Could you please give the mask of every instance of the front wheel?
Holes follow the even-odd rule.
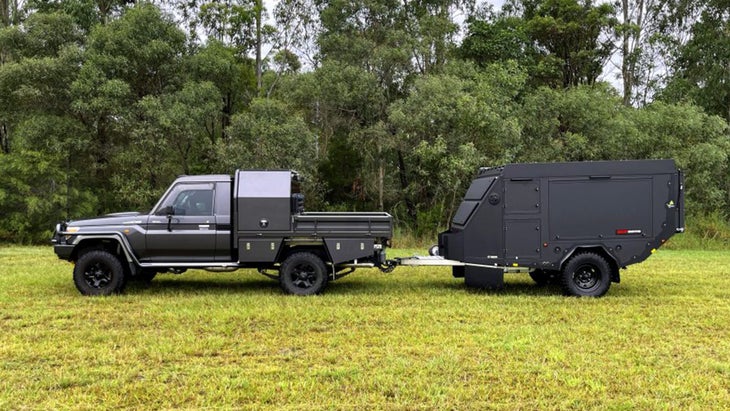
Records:
[[[96,296],[103,296],[121,292],[123,290],[125,282],[124,271],[122,264],[116,256],[106,251],[98,250],[85,253],[78,259],[74,268],[73,275],[74,283],[77,288],[83,295]]]
[[[610,267],[607,261],[601,256],[597,254],[588,252],[576,255],[569,260],[564,269],[562,275],[562,282],[564,291],[569,295],[578,296],[599,297],[605,294],[608,290],[610,286]]]
[[[282,264],[280,268],[279,280],[282,289],[288,294],[301,295],[313,295],[322,292],[326,285],[328,280],[326,266],[320,257],[310,252],[301,252],[290,255]]]

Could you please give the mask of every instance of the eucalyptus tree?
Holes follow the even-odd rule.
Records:
[[[461,49],[461,55],[482,63],[509,60],[514,60],[526,66],[533,86],[547,85],[551,87],[567,88],[583,84],[594,84],[600,75],[606,62],[612,53],[614,46],[612,39],[613,28],[617,23],[613,6],[605,3],[597,4],[592,0],[511,0],[506,3],[500,12],[489,15],[484,19],[474,18],[469,20],[469,31]]]

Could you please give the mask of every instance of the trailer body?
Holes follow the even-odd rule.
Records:
[[[583,295],[603,295],[611,282],[620,282],[619,269],[645,260],[674,234],[684,230],[684,202],[682,173],[677,169],[673,160],[634,160],[558,163],[511,164],[496,168],[483,168],[472,183],[451,222],[449,230],[438,234],[438,253],[446,259],[465,263],[453,267],[453,276],[464,277],[468,285],[495,287],[502,286],[505,268],[521,267],[531,270],[536,281],[559,278],[570,294]],[[594,278],[606,262],[609,268],[608,281]],[[581,265],[577,258],[585,259],[585,255],[597,256],[599,260]],[[578,271],[566,274],[566,267]]]

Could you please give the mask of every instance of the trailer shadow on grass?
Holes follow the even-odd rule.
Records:
[[[528,296],[543,296],[547,297],[562,296],[563,292],[559,285],[550,285],[540,286],[530,281],[513,281],[507,280],[501,289],[482,289],[469,287],[460,279],[430,279],[421,279],[417,282],[364,281],[340,281],[330,284],[326,290],[325,294],[346,295],[376,294],[402,296],[409,293],[414,295],[455,294],[493,295]]]

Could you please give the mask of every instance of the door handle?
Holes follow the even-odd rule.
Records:
[[[199,225],[199,229],[202,230],[208,230],[210,227],[211,226],[207,224],[201,225],[203,224]]]

